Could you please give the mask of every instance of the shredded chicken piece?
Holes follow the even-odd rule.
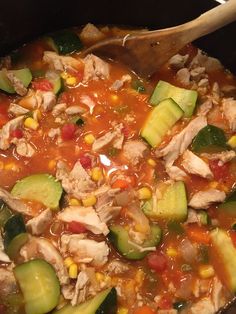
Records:
[[[187,61],[188,61],[189,55],[190,54],[183,55],[177,54],[170,58],[170,60],[168,62],[170,67],[174,69],[178,70],[184,67]]]
[[[137,140],[133,140],[131,141],[127,141],[124,145],[123,150],[123,154],[126,159],[133,165],[137,165],[140,161],[140,160],[144,158],[148,151],[148,148],[146,144],[141,141]]]
[[[17,290],[17,284],[11,268],[11,267],[6,268],[0,267],[0,296],[3,297],[5,296],[6,297],[16,292]]]
[[[43,91],[37,90],[36,92],[33,90],[29,90],[26,96],[22,98],[19,102],[19,105],[29,108],[34,109],[38,108],[45,112],[52,110],[52,109],[56,103],[56,95],[51,91]]]
[[[78,275],[75,287],[75,291],[71,302],[72,306],[74,306],[78,304],[83,303],[86,299],[88,293],[89,285],[89,278],[86,272],[82,270]]]
[[[206,71],[206,72],[210,72],[222,69],[223,66],[222,65],[218,59],[211,57],[207,56],[202,50],[198,49],[197,55],[192,59],[190,66],[192,68],[199,66],[204,67]]]
[[[0,199],[5,203],[13,210],[17,212],[22,213],[28,215],[30,215],[31,211],[30,209],[24,202],[17,198],[12,196],[10,193],[2,188],[0,188]]]
[[[108,79],[110,74],[109,64],[98,57],[92,54],[88,54],[83,60],[84,64],[84,72],[83,83],[87,83],[89,80]]]
[[[166,171],[170,178],[172,180],[176,181],[183,180],[185,179],[187,175],[183,170],[176,166],[169,166],[171,167],[166,167]]]
[[[212,303],[211,299],[208,297],[206,297],[197,302],[192,305],[189,311],[189,313],[194,314],[200,314],[198,313],[205,314],[215,314],[215,309],[213,304]]]
[[[206,209],[213,203],[222,202],[225,200],[226,196],[225,192],[215,189],[211,189],[204,191],[200,191],[194,194],[191,198],[188,205],[193,208],[198,209]]]
[[[213,174],[210,169],[207,163],[206,163],[200,158],[189,150],[186,150],[183,155],[183,158],[182,165],[188,173],[194,174],[210,180],[211,179],[213,179]]]
[[[65,111],[66,114],[71,115],[77,114],[81,114],[85,112],[85,109],[83,107],[76,105],[68,107]]]
[[[222,164],[226,163],[230,161],[234,158],[236,157],[236,152],[232,150],[228,151],[223,151],[219,153],[207,154],[209,153],[202,153],[201,156],[210,160],[220,160],[218,161]]]
[[[27,229],[31,232],[31,234],[39,236],[40,235],[47,230],[51,223],[53,218],[52,212],[48,207],[47,209],[43,211],[37,216],[27,221],[26,225]]]
[[[81,60],[79,60],[70,56],[61,56],[54,52],[50,51],[46,51],[44,52],[43,61],[49,64],[50,68],[59,71],[64,71],[69,68],[80,70],[82,66],[82,64]]]
[[[29,158],[33,156],[35,154],[35,150],[31,144],[27,142],[28,141],[24,138],[19,139],[15,138],[11,141],[16,145],[16,152],[21,156]]]
[[[27,94],[27,89],[19,78],[18,79],[12,71],[6,71],[6,75],[9,80],[13,86],[17,94],[20,94],[18,95],[23,96]]]
[[[130,75],[123,75],[120,80],[116,80],[112,85],[110,88],[110,90],[117,91],[123,87],[126,82],[128,82],[128,84],[131,80],[132,79]]]
[[[60,128],[51,128],[48,132],[48,136],[53,139],[56,137],[61,135],[61,131]]]
[[[59,103],[61,104],[57,104],[53,107],[52,114],[55,118],[56,117],[60,115],[61,113],[65,112],[65,111],[67,107],[66,103]]]
[[[9,105],[8,112],[9,113],[17,117],[18,116],[24,115],[25,114],[29,112],[29,110],[17,104],[13,103],[12,103]]]
[[[212,109],[213,104],[211,100],[209,99],[207,100],[202,104],[199,106],[198,113],[197,113],[200,117],[200,115],[205,116],[209,113],[208,112]]]
[[[107,269],[109,273],[117,275],[121,274],[128,271],[129,269],[129,267],[125,264],[117,260],[115,260],[111,261],[107,266]]]
[[[222,106],[223,112],[229,124],[230,128],[232,131],[236,131],[236,100],[232,98],[224,98],[222,101]]]
[[[176,73],[176,77],[179,82],[186,86],[188,86],[190,83],[190,73],[188,69],[186,68],[182,68]]]
[[[171,167],[176,159],[180,156],[179,155],[183,154],[184,152],[191,143],[193,139],[201,129],[207,125],[207,121],[205,117],[201,116],[200,116],[190,121],[190,122],[179,134],[175,135],[166,147],[164,147],[161,151],[157,150],[156,153],[157,157],[164,157],[166,168]]]
[[[25,116],[20,116],[18,117],[13,119],[8,122],[4,125],[0,131],[0,149],[5,150],[9,148],[11,143],[11,137],[10,139],[11,132],[15,130],[17,128],[23,123],[24,117]]]
[[[26,244],[22,247],[20,251],[20,255],[27,261],[33,258],[40,257],[44,259],[53,266],[56,272],[60,282],[63,285],[68,283],[69,282],[69,278],[68,274],[67,269],[64,264],[64,261],[62,257],[55,246],[48,240],[44,238],[35,237],[31,236]]]
[[[105,38],[105,37],[104,33],[99,30],[96,26],[90,23],[89,23],[85,25],[80,34],[80,37],[83,42],[87,44],[94,44],[99,41],[100,41]]]
[[[113,130],[108,132],[102,136],[95,140],[92,146],[92,150],[94,151],[98,151],[107,145],[113,142],[113,147],[114,147],[121,150],[124,138],[124,134],[121,131],[123,127],[123,124],[118,124],[117,126],[116,124]]]
[[[75,221],[80,223],[82,224],[89,230],[95,234],[102,234],[106,235],[109,233],[109,229],[107,228],[106,223],[102,222],[96,212],[92,207],[87,207],[71,206],[66,208],[58,214],[58,219],[67,222]]]

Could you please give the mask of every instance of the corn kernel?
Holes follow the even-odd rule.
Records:
[[[198,270],[199,276],[203,279],[205,279],[213,277],[215,273],[214,268],[213,269],[212,265],[201,265]]]
[[[146,187],[143,187],[139,189],[138,192],[138,198],[141,200],[150,199],[152,197],[152,193],[150,189]]]
[[[213,181],[209,183],[210,188],[214,189],[218,187],[219,183],[217,181]]]
[[[104,280],[104,274],[100,273],[101,272],[96,272],[95,275],[98,282],[100,282]]]
[[[119,307],[117,311],[117,314],[128,314],[129,312],[129,310],[128,309],[123,307]]]
[[[141,224],[136,223],[134,226],[134,227],[137,232],[144,233],[146,232],[146,227],[145,227]]]
[[[117,95],[113,94],[111,95],[111,99],[113,102],[117,102],[119,98]]]
[[[69,270],[69,277],[72,279],[76,279],[78,275],[78,268],[77,264],[74,263],[70,265]]]
[[[74,264],[74,262],[72,258],[71,257],[67,257],[64,261],[64,265],[68,268],[73,264]]]
[[[87,198],[82,200],[83,205],[86,207],[92,206],[96,204],[97,200],[95,196],[89,196],[91,197],[87,197]]]
[[[95,139],[94,135],[92,134],[88,134],[84,136],[84,139],[85,143],[90,144],[88,145],[92,145],[94,143]]]
[[[66,72],[62,72],[61,75],[61,76],[65,81],[69,76],[70,75]]]
[[[28,117],[24,122],[24,126],[27,128],[34,130],[35,130],[39,127],[39,123],[37,121],[30,117]]]
[[[148,161],[147,161],[150,166],[155,167],[156,165],[156,161],[154,159],[150,158],[149,157]]]
[[[33,111],[33,119],[38,122],[42,117],[42,114],[40,110],[38,109],[37,109]]]
[[[232,148],[236,148],[236,135],[234,135],[227,141],[229,142],[227,142],[230,147]]]
[[[72,198],[70,198],[69,201],[69,205],[72,206],[80,206],[81,204],[81,203],[78,199]]]
[[[50,160],[48,164],[48,168],[51,170],[55,168],[57,161],[53,159],[54,160]]]
[[[98,181],[102,179],[103,178],[102,169],[98,167],[94,167],[96,168],[93,168],[91,172],[91,176],[94,181]]]
[[[19,167],[14,163],[12,162],[8,162],[10,163],[5,164],[4,169],[8,171],[12,171],[17,172],[19,171]]]
[[[171,247],[168,247],[166,251],[166,254],[170,257],[176,257],[178,254],[177,250]]]
[[[68,77],[66,80],[66,84],[69,85],[75,85],[77,82],[76,77]]]

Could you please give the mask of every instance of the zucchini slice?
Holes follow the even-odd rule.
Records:
[[[110,232],[108,236],[110,241],[122,256],[130,260],[140,260],[144,258],[148,253],[148,251],[140,251],[136,246],[129,242],[130,238],[129,237],[128,231],[122,226],[118,225],[114,225],[110,227]],[[159,226],[153,224],[151,227],[151,233],[150,238],[143,243],[142,247],[144,248],[151,247],[155,247],[160,243],[161,239],[161,234],[162,234],[161,230]]]
[[[198,95],[196,91],[177,87],[167,82],[160,80],[157,85],[150,99],[150,103],[153,105],[157,105],[163,100],[168,98],[172,98],[181,108],[184,112],[184,116],[187,117],[191,117],[195,108]]]
[[[68,305],[64,306],[63,308],[57,311],[54,311],[53,314],[116,314],[117,312],[117,296],[116,289],[114,288],[109,288],[99,293],[93,298],[87,301],[86,302],[76,306]]]
[[[204,153],[202,152],[210,153],[217,152],[228,149],[226,138],[223,130],[213,125],[207,125],[199,131],[195,138],[193,139],[192,146],[192,150],[197,153]]]
[[[181,108],[177,104],[174,100],[170,99],[164,100],[150,112],[141,131],[141,136],[153,147],[157,147],[161,142],[163,138],[167,133],[179,119],[183,116],[183,112]]]
[[[23,84],[26,88],[27,88],[30,83],[32,79],[32,75],[30,70],[27,68],[23,68],[25,69],[15,70],[11,70],[8,72],[12,72]],[[6,71],[2,70],[0,72],[0,89],[6,92],[11,94],[15,93],[15,90],[13,86],[7,77],[5,72]]]
[[[24,178],[16,183],[11,192],[12,195],[20,198],[28,200],[37,201],[52,209],[58,209],[60,199],[62,194],[62,190],[61,183],[57,181],[52,175],[46,174],[36,174]]]
[[[218,258],[219,258],[220,262],[220,272],[224,271],[224,282],[227,287],[233,292],[236,292],[236,249],[230,237],[227,233],[227,232],[221,229],[218,228],[210,232],[211,241],[212,241],[213,250],[215,250]]]
[[[2,201],[0,199],[0,228],[3,228],[8,219],[12,216],[12,213],[8,206]]]
[[[220,211],[225,213],[230,216],[235,217],[236,217],[236,190],[235,190],[230,194],[229,194],[223,203],[218,206],[218,208]]]
[[[54,270],[52,266],[45,261],[41,259],[35,259],[16,266],[13,271],[16,279],[19,284],[21,290],[23,294],[25,303],[25,310],[26,314],[42,314],[47,313],[54,309],[57,305],[59,301],[60,293],[60,286],[59,281]]]

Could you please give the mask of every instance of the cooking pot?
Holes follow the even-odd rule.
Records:
[[[21,0],[19,1],[13,0],[1,1],[0,2],[0,56],[3,56],[12,50],[25,43],[41,35],[51,31],[69,27],[76,26],[90,22],[97,24],[109,24],[128,25],[136,27],[147,27],[151,29],[163,28],[177,25],[189,21],[224,1],[206,0],[120,0],[100,0],[88,1],[72,0],[68,1],[48,0],[32,1],[34,0]],[[213,33],[198,40],[194,43],[210,55],[220,59],[224,66],[236,74],[236,23],[233,23]],[[236,300],[231,303],[218,313],[227,314],[236,314]]]

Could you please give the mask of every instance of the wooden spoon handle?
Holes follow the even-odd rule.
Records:
[[[191,41],[205,35],[215,31],[216,30],[236,20],[236,0],[230,0],[224,4],[222,4],[208,11],[200,16],[196,19],[188,23],[187,23],[189,27],[189,31],[191,28]]]

